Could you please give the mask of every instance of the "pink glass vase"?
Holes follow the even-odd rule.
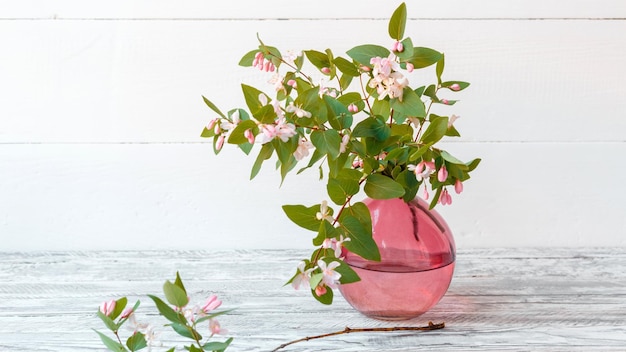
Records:
[[[433,210],[429,210],[426,202],[418,198],[408,203],[399,199],[381,200],[368,199],[363,202],[368,206],[372,217],[373,237],[379,248],[381,256],[381,262],[368,261],[355,254],[347,252],[344,260],[360,275],[361,281],[340,286],[340,290],[345,299],[357,310],[369,317],[387,320],[399,320],[410,319],[425,313],[439,301],[447,291],[453,275],[455,256],[455,246],[451,231],[441,216]]]

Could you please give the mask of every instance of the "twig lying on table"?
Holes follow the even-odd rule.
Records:
[[[412,327],[391,327],[369,328],[353,328],[347,327],[343,330],[325,334],[307,337],[306,337],[288,342],[279,346],[270,352],[275,352],[288,346],[296,343],[306,341],[343,334],[358,332],[381,332],[404,331],[428,331],[442,329],[445,327],[445,323],[434,324],[429,321],[428,326]]]

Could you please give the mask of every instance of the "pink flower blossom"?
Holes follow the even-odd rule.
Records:
[[[293,88],[297,88],[297,84],[296,80],[292,79],[290,79],[289,81],[288,79],[287,85],[291,86]]]
[[[100,306],[99,309],[101,313],[107,316],[110,316],[113,312],[115,310],[116,302],[115,300],[111,300],[107,302],[103,302]]]
[[[281,141],[286,142],[293,136],[296,134],[295,125],[286,122],[284,118],[279,118],[275,125],[269,124],[263,124],[259,125],[261,132],[257,137],[257,140],[262,144],[268,143],[275,138],[281,139]]]
[[[227,334],[227,330],[222,328],[217,320],[213,318],[209,320],[209,329],[212,335],[222,335]]]
[[[294,278],[291,283],[293,288],[297,290],[302,286],[307,287],[309,287],[310,275],[311,271],[315,270],[313,269],[309,269],[305,270],[306,265],[304,261],[300,262],[297,268],[298,268],[298,273]]]
[[[300,161],[301,160],[309,155],[309,149],[311,149],[315,146],[309,141],[304,139],[301,139],[296,150],[293,154],[296,159],[296,160]]]
[[[296,116],[300,118],[305,117],[309,118],[313,115],[311,113],[302,109],[301,106],[295,106],[293,102],[292,102],[286,107],[286,111],[290,113],[294,113]]]
[[[320,211],[316,213],[316,218],[321,221],[321,220],[325,220],[331,223],[331,225],[334,221],[334,219],[330,214],[326,200],[325,200],[321,202],[320,207]]]
[[[340,145],[340,153],[344,153],[346,151],[347,147],[348,144],[350,140],[350,136],[347,134],[342,137],[342,141]]]
[[[337,261],[334,261],[328,264],[322,260],[318,260],[317,264],[323,274],[322,283],[331,288],[336,288],[339,283],[339,279],[341,278],[341,274],[334,270],[341,264]]]
[[[456,83],[452,84],[449,88],[454,91],[459,91],[460,89],[460,85]]]
[[[123,319],[125,319],[131,316],[134,312],[133,307],[128,307],[121,313],[120,317]]]
[[[452,127],[455,121],[459,118],[461,117],[456,115],[454,115],[454,114],[450,116],[448,122],[448,128]]]
[[[334,238],[326,238],[322,244],[322,248],[325,248],[334,250],[335,257],[340,258],[342,257],[342,253],[343,243],[347,242],[352,240],[348,237],[344,238],[344,236],[340,234],[340,239],[338,240]]]
[[[407,165],[407,169],[414,172],[416,176],[417,181],[421,181],[424,179],[429,177],[435,170],[435,166],[433,162],[426,162],[422,161],[416,165],[411,164]]]
[[[406,64],[406,68],[407,72],[411,73],[412,72],[414,71],[414,65],[410,62]]]
[[[211,120],[207,126],[207,129],[210,130],[214,129],[215,126],[218,120],[219,119],[215,118]]]

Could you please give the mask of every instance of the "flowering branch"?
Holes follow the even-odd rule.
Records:
[[[347,327],[343,330],[338,331],[326,334],[302,338],[288,342],[279,346],[270,352],[275,352],[288,346],[296,343],[338,335],[351,333],[362,332],[382,332],[405,331],[429,331],[442,329],[445,327],[445,323],[434,324],[429,321],[428,326],[414,327],[403,327],[359,328],[353,328]]]

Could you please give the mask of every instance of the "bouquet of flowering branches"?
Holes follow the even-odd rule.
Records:
[[[294,223],[314,233],[312,255],[299,264],[296,273],[289,281],[294,287],[308,286],[316,299],[325,304],[332,304],[333,289],[339,284],[348,284],[359,280],[358,275],[342,260],[345,249],[373,262],[380,260],[380,253],[373,239],[370,212],[364,203],[352,199],[361,192],[373,199],[401,198],[407,202],[413,200],[420,191],[423,199],[430,200],[430,206],[452,204],[451,190],[461,194],[464,184],[481,159],[465,163],[435,145],[445,136],[460,136],[454,125],[457,115],[444,116],[430,112],[434,104],[453,106],[457,101],[447,97],[468,87],[468,82],[443,79],[444,54],[429,48],[415,46],[410,38],[404,35],[407,13],[406,6],[403,2],[395,11],[389,21],[390,48],[371,44],[359,45],[347,51],[347,57],[337,56],[329,49],[282,53],[275,47],[267,45],[259,38],[259,46],[243,56],[239,65],[267,72],[272,89],[269,94],[251,86],[241,84],[247,109],[237,108],[224,113],[204,96],[204,102],[218,115],[208,123],[200,136],[213,139],[214,152],[219,153],[225,143],[237,145],[248,155],[255,144],[260,146],[251,174],[251,179],[257,175],[263,163],[274,156],[282,179],[295,169],[299,173],[309,168],[319,167],[321,179],[326,179],[328,197],[338,208],[333,208],[326,200],[314,205],[284,205],[283,210]],[[435,65],[434,83],[411,87],[409,81],[412,71]],[[306,59],[324,80],[317,83],[304,67]]]

